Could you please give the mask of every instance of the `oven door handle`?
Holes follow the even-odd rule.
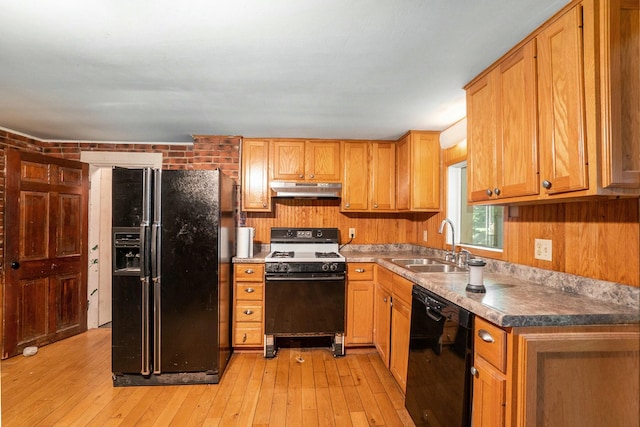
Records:
[[[427,306],[426,307],[426,313],[428,317],[437,322],[441,321],[445,316],[444,314],[439,311]]]
[[[343,280],[346,278],[343,276],[330,276],[308,277],[299,277],[301,276],[293,277],[272,277],[266,276],[265,279],[266,282],[275,281],[328,281]]]

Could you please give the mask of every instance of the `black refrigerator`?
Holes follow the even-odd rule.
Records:
[[[231,355],[231,261],[235,247],[234,182],[218,170],[200,171],[114,168],[112,178],[112,369],[114,386],[218,383]]]

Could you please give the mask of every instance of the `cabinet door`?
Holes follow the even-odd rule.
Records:
[[[467,89],[467,126],[468,132],[467,136],[468,158],[467,162],[468,190],[467,197],[469,202],[486,201],[492,198],[497,179],[496,175],[497,131],[496,82],[496,74],[492,72],[483,77]]]
[[[271,156],[272,180],[300,181],[305,179],[305,142],[302,140],[284,140],[271,140]]]
[[[392,339],[391,346],[389,366],[392,374],[400,386],[403,392],[406,392],[406,382],[408,365],[411,317],[411,307],[400,299],[394,298],[392,303],[391,326],[391,335]]]
[[[602,57],[601,68],[602,123],[609,123],[609,126],[602,126],[603,138],[603,162],[602,187],[640,188],[640,89],[640,51],[640,2],[636,0],[612,0],[608,2],[601,2]]]
[[[395,144],[391,143],[380,143],[374,142],[371,147],[372,161],[371,176],[370,180],[371,184],[371,211],[394,211],[396,207],[395,203],[396,195],[396,177]]]
[[[341,207],[343,211],[364,211],[368,210],[369,204],[369,143],[364,141],[356,142],[345,142],[343,148],[344,157],[342,198]]]
[[[440,177],[440,157],[441,149],[437,132],[414,132],[412,135],[412,141],[410,153],[410,184],[411,200],[409,208],[412,211],[438,211],[440,208],[441,192]]]
[[[640,332],[614,332],[597,332],[549,333],[523,333],[518,340],[518,388],[522,392],[516,405],[518,413],[518,425],[535,426],[543,425],[548,426],[638,426],[639,388]]]
[[[410,134],[407,134],[396,143],[396,209],[399,211],[405,211],[410,209],[411,186],[410,185],[411,181],[410,154],[410,142],[411,138]]]
[[[497,145],[498,149],[496,153],[498,179],[494,194],[500,198],[534,195],[539,193],[538,172],[536,72],[535,67],[535,40],[532,40],[519,49],[497,67],[498,76],[498,128]]]
[[[390,292],[378,283],[376,283],[375,288],[374,315],[374,344],[385,366],[389,367],[390,334],[391,314],[391,297]]]
[[[242,143],[242,180],[241,184],[242,206],[242,211],[270,211],[270,199],[268,181],[269,144],[267,140],[258,140],[244,139]]]
[[[305,180],[324,182],[340,182],[342,166],[340,145],[340,141],[307,141],[305,145]]]
[[[345,342],[347,345],[358,344],[373,344],[373,339],[374,286],[373,282],[361,281],[350,281],[347,286],[347,322]]]
[[[582,10],[580,6],[576,6],[543,30],[537,37],[538,57],[538,69],[540,151],[540,160],[541,164],[540,181],[546,195],[588,189],[585,113],[583,61],[582,18]]]
[[[473,381],[472,425],[475,427],[501,427],[505,425],[506,384],[506,380],[505,376],[481,357],[476,355],[474,362],[475,373]]]

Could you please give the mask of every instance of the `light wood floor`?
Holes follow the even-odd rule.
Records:
[[[327,349],[281,349],[276,359],[267,360],[257,353],[235,353],[220,384],[113,388],[111,379],[110,358],[111,329],[92,329],[85,333],[39,349],[37,355],[29,357],[19,356],[2,361],[2,426],[100,426],[131,425],[222,426],[413,426],[412,422],[403,405],[403,395],[377,354],[372,350],[348,350],[345,358],[334,358]]]

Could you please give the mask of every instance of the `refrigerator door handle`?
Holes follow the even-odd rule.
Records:
[[[146,376],[150,374],[150,368],[149,345],[150,341],[149,320],[149,302],[150,298],[149,291],[149,283],[148,276],[141,281],[142,297],[142,302],[141,306],[142,318],[142,359],[141,374]]]
[[[154,190],[153,223],[151,229],[151,272],[154,289],[153,290],[153,369],[154,374],[161,374],[161,334],[162,330],[161,307],[161,170],[155,170],[154,179]]]

